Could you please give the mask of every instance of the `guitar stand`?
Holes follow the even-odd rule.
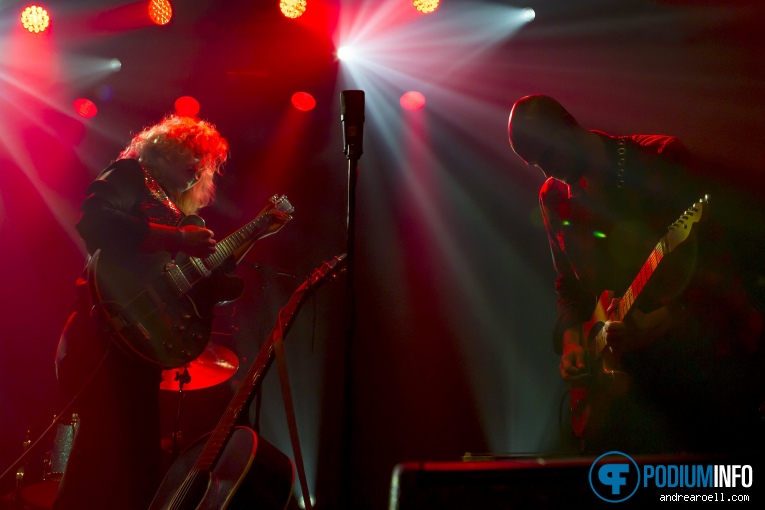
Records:
[[[184,365],[183,373],[176,371],[174,380],[179,382],[178,398],[176,414],[172,435],[171,457],[174,461],[179,455],[179,447],[178,440],[181,436],[180,424],[181,420],[182,403],[184,398],[183,387],[191,381],[191,377],[188,371],[188,365]]]

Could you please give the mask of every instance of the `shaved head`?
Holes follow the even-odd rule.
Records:
[[[515,102],[511,111],[508,126],[508,138],[513,151],[529,164],[536,163],[539,155],[544,152],[544,146],[553,133],[565,127],[578,126],[577,120],[557,101],[549,96],[541,95],[531,95],[522,98]]]
[[[529,165],[535,166],[542,170],[546,177],[553,177],[569,184],[576,182],[581,178],[592,161],[591,156],[592,140],[588,140],[589,131],[582,128],[568,111],[556,99],[543,95],[530,95],[522,98],[515,102],[511,111],[508,126],[508,138],[513,151]]]

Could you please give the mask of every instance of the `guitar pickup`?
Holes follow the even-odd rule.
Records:
[[[175,264],[170,263],[165,268],[165,273],[174,291],[180,296],[184,295],[191,290],[192,286],[180,268]]]

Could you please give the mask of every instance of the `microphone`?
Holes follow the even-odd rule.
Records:
[[[347,159],[357,159],[363,154],[363,128],[365,117],[364,113],[365,107],[365,98],[364,91],[360,90],[346,90],[341,92],[341,120],[343,127],[343,141],[344,153]]]

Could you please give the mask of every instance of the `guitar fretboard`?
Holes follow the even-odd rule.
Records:
[[[265,226],[266,218],[261,216],[243,227],[220,242],[216,246],[216,252],[202,260],[206,268],[211,271],[218,267],[230,257],[238,249],[254,239],[258,232]]]
[[[211,470],[220,456],[223,447],[231,434],[235,424],[244,408],[249,404],[256,386],[260,383],[262,375],[273,359],[276,342],[283,340],[291,326],[295,314],[312,290],[315,290],[326,277],[334,274],[342,267],[345,255],[334,258],[332,263],[326,263],[312,274],[301,286],[296,289],[287,304],[279,311],[275,326],[263,346],[215,429],[208,440],[196,462],[192,472],[202,472]]]
[[[647,284],[656,269],[665,256],[665,235],[657,244],[639,271],[637,275],[621,298],[618,307],[609,316],[609,320],[616,321],[622,321],[627,315],[633,305]],[[596,336],[595,341],[597,352],[601,352],[606,347],[607,339],[604,328]]]
[[[216,251],[212,254],[204,258],[189,257],[190,263],[181,269],[184,276],[191,286],[205,278],[213,271],[219,267],[235,253],[239,249],[249,243],[255,242],[259,233],[267,226],[269,217],[265,213],[216,244]]]
[[[654,248],[644,264],[641,268],[638,274],[622,297],[613,319],[620,321],[624,319],[634,303],[647,284],[657,267],[664,257],[663,238]]]

